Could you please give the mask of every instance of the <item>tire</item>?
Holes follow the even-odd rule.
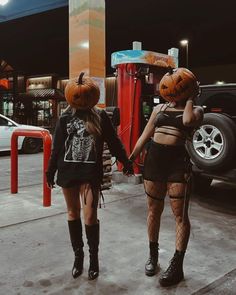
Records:
[[[26,137],[23,142],[22,151],[23,153],[28,154],[32,154],[40,152],[42,148],[42,139],[38,138]]]
[[[220,170],[229,168],[233,163],[235,158],[236,142],[236,126],[234,122],[229,118],[224,115],[220,114],[212,113],[206,113],[204,117],[203,121],[200,127],[194,132],[192,142],[187,143],[187,148],[190,156],[193,162],[201,169],[212,171]]]
[[[204,193],[208,191],[209,191],[210,186],[212,182],[212,179],[207,177],[204,177],[199,174],[197,174],[193,173],[192,178],[192,188],[194,192],[199,193]]]

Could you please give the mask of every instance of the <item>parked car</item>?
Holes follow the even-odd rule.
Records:
[[[11,149],[11,138],[13,131],[17,130],[17,129],[38,130],[46,130],[44,129],[36,126],[26,125],[19,124],[1,114],[0,115],[0,151],[10,151]],[[18,149],[25,153],[29,154],[36,153],[40,151],[42,147],[42,139],[40,138],[33,138],[29,137],[19,136],[18,139]]]
[[[203,106],[205,111],[204,118],[202,123],[198,130],[195,131],[192,142],[188,143],[187,147],[193,163],[193,178],[194,188],[199,191],[205,191],[210,185],[213,179],[221,180],[232,183],[236,183],[236,84],[225,84],[221,85],[207,85],[201,86],[201,94],[197,100],[197,104]]]

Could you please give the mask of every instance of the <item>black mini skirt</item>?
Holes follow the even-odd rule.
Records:
[[[144,164],[143,178],[146,180],[164,182],[186,182],[190,173],[191,169],[191,164],[189,156],[184,146],[179,146],[165,145],[157,143],[152,140],[149,145],[145,159]]]

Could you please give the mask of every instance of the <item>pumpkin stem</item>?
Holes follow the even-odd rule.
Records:
[[[169,66],[168,69],[167,69],[169,74],[172,75],[173,73],[173,68]]]
[[[85,73],[83,72],[81,72],[79,76],[77,84],[78,83],[79,84],[83,84],[82,81],[82,79]]]

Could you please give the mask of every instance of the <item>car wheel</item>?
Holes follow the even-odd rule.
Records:
[[[195,132],[193,135],[192,141],[187,144],[187,148],[189,153],[192,160],[199,168],[209,170],[216,170],[229,168],[233,161],[235,157],[236,141],[236,127],[234,122],[229,118],[224,115],[220,114],[210,113],[206,113],[204,117],[203,121],[200,127]]]
[[[41,151],[42,147],[42,139],[38,138],[26,137],[23,142],[22,151],[23,153],[30,154],[37,153]]]

